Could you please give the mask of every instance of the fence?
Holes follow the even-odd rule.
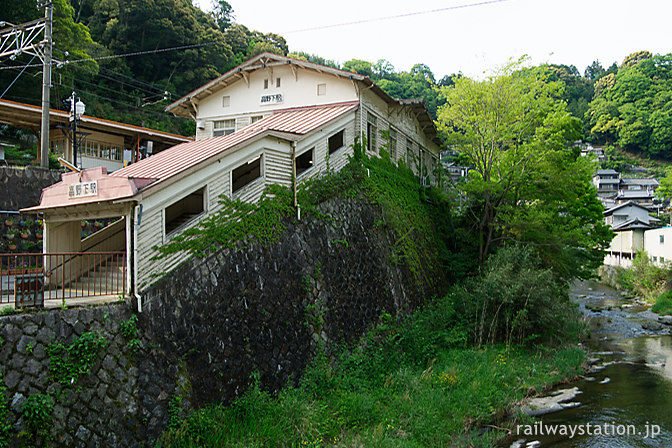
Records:
[[[37,253],[0,254],[0,303],[14,303],[16,307],[42,306],[45,300],[62,300],[96,296],[114,296],[125,293],[126,287],[126,252],[65,252],[43,254]]]

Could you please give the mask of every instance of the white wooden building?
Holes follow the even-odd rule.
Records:
[[[438,161],[439,151],[436,129],[422,101],[402,101],[391,98],[364,76],[265,53],[198,89],[169,107],[173,113],[190,114],[200,125],[196,141],[175,146],[110,174],[103,167],[65,175],[62,181],[44,190],[40,204],[25,211],[44,213],[45,233],[44,252],[78,252],[85,249],[126,251],[129,292],[138,293],[183,261],[186,254],[177,253],[155,261],[155,246],[161,246],[220,208],[219,199],[222,195],[247,201],[257,201],[268,183],[293,186],[293,171],[298,183],[327,169],[339,170],[346,163],[356,136],[366,135],[369,155],[378,155],[388,130],[390,152],[394,159],[408,161],[427,183]],[[124,221],[98,232],[95,245],[79,239],[80,219],[119,217]]]

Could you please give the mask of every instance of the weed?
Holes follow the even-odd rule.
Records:
[[[21,416],[26,426],[26,431],[19,435],[25,437],[36,446],[44,446],[46,441],[51,439],[50,431],[52,426],[54,407],[54,400],[50,395],[37,393],[28,396],[20,408]]]
[[[67,387],[75,384],[79,376],[90,373],[92,367],[99,357],[101,351],[108,346],[108,342],[106,339],[95,332],[86,332],[73,340],[72,344],[67,346],[59,342],[54,342],[46,347],[46,351],[50,358],[49,369],[52,379],[61,384]]]
[[[7,305],[1,308],[0,311],[0,316],[9,316],[17,313],[17,310],[13,307],[9,305]]]
[[[5,385],[2,373],[0,373],[0,448],[8,447],[13,433],[13,426],[7,422],[8,413],[10,408],[8,398],[6,394],[7,389]]]

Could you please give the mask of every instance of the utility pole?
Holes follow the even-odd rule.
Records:
[[[41,129],[40,166],[43,168],[49,168],[49,123],[50,101],[51,73],[52,41],[52,32],[53,4],[49,1],[45,6],[45,18],[44,39],[45,45],[44,49],[43,70],[42,102]]]
[[[42,112],[40,158],[42,167],[47,169],[49,154],[49,116],[51,77],[51,67],[53,62],[57,62],[52,59],[52,35],[53,5],[50,0],[45,0],[42,5],[45,9],[44,17],[18,25],[14,25],[4,21],[0,21],[0,27],[7,27],[0,30],[0,60],[6,56],[15,61],[18,56],[24,53],[39,57],[43,64]],[[42,40],[38,40],[38,36],[44,32]]]

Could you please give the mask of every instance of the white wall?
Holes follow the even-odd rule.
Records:
[[[274,183],[290,187],[292,176],[291,146],[289,141],[275,137],[267,136],[236,151],[227,153],[219,159],[172,184],[162,188],[142,200],[143,210],[142,220],[138,233],[138,289],[141,290],[156,280],[156,276],[168,272],[178,266],[187,256],[183,253],[172,254],[159,260],[152,260],[159,252],[152,247],[162,245],[186,229],[195,225],[207,216],[221,210],[220,194],[250,202],[257,202],[268,184]],[[330,168],[338,170],[346,163],[354,135],[355,112],[353,111],[321,130],[312,134],[297,144],[296,155],[315,147],[315,166],[299,178],[299,182],[326,170],[326,154],[328,137],[345,128],[345,148],[334,153],[330,159]],[[206,187],[206,208],[203,214],[176,231],[165,235],[164,212],[166,207],[204,186]],[[231,191],[231,172],[240,165],[262,154],[262,178],[254,181],[233,195]]]
[[[664,227],[662,228],[649,230],[644,233],[644,247],[650,259],[659,265],[665,263],[672,262],[672,227]]]
[[[267,114],[275,110],[311,105],[319,105],[350,101],[354,101],[358,99],[355,87],[350,80],[293,66],[296,71],[296,77],[289,66],[273,66],[273,80],[269,82],[269,89],[264,89],[264,79],[268,79],[270,73],[266,70],[257,70],[249,73],[249,85],[242,79],[227,87],[201,100],[198,104],[198,120],[212,121],[240,117],[248,118],[255,115]],[[280,104],[262,105],[260,101],[262,95],[282,93],[284,101]],[[317,84],[326,83],[326,95],[317,96]],[[230,106],[224,108],[221,101],[224,96],[230,96]],[[277,77],[281,78],[281,87],[276,89],[275,85]],[[242,122],[237,124],[239,128],[246,123]],[[208,136],[212,136],[212,130]]]

